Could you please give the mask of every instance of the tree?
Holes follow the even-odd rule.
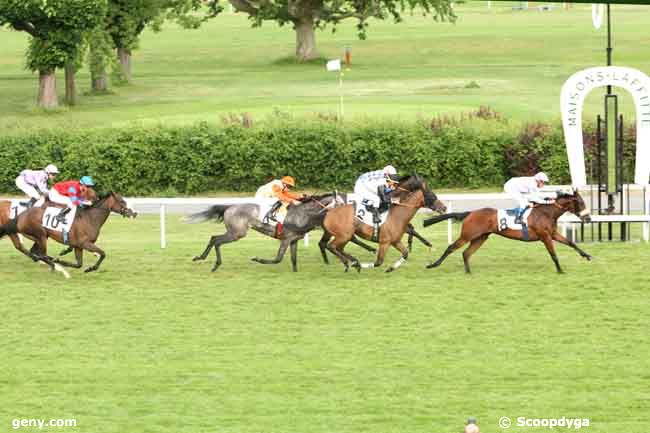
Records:
[[[342,20],[350,18],[358,20],[357,26],[360,39],[365,39],[369,18],[384,19],[391,16],[395,22],[401,21],[401,12],[407,9],[411,10],[418,8],[426,15],[432,15],[434,20],[449,20],[454,21],[455,17],[450,0],[295,0],[229,0],[236,10],[248,14],[252,21],[254,26],[260,26],[264,20],[275,20],[281,25],[291,23],[296,33],[296,58],[301,61],[313,59],[319,57],[316,48],[315,28],[323,28],[328,24],[335,26]]]
[[[186,28],[196,28],[204,21],[217,15],[222,9],[217,0],[108,0],[108,12],[106,20],[106,30],[112,39],[117,51],[117,55],[120,66],[120,73],[122,80],[128,82],[132,82],[132,63],[131,59],[132,51],[137,48],[142,31],[149,25],[156,31],[160,30],[162,23],[165,19],[174,19]]]
[[[55,72],[57,68],[63,68],[79,55],[79,47],[82,43],[84,32],[97,26],[105,16],[106,10],[106,0],[0,0],[0,25],[7,25],[15,30],[27,32],[30,36],[29,44],[26,56],[28,69],[39,72],[38,105],[45,108],[52,108],[58,106]]]

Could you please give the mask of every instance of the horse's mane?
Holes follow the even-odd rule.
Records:
[[[556,197],[557,199],[564,198],[574,198],[576,197],[576,193],[567,193],[563,191],[559,191],[556,193]]]
[[[413,175],[409,175],[401,176],[398,180],[398,182],[402,187],[406,187],[411,190],[417,189],[421,187],[424,181],[421,175],[415,174],[411,174]],[[408,184],[408,188],[406,185],[404,184]]]
[[[114,191],[111,191],[103,193],[98,193],[97,195],[97,199],[95,202],[94,201],[90,207],[97,207],[109,198],[114,195]]]
[[[332,196],[335,194],[331,193],[322,193],[324,194],[316,195],[310,195],[306,197],[306,201],[321,200],[330,196]]]

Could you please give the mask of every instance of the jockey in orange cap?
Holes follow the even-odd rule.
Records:
[[[257,190],[254,198],[263,199],[267,199],[274,198],[278,200],[271,208],[264,218],[265,221],[273,219],[277,221],[276,232],[276,237],[279,236],[282,230],[282,224],[286,216],[288,204],[298,204],[303,199],[304,195],[291,192],[290,189],[295,188],[295,181],[293,177],[289,176],[285,176],[279,180],[274,180],[264,185]]]

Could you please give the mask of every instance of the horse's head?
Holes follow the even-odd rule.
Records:
[[[569,194],[565,193],[558,193],[556,201],[560,207],[568,211],[579,217],[583,222],[587,223],[591,222],[590,210],[587,208],[583,199],[578,192],[577,189],[573,189],[573,193]]]
[[[445,205],[440,201],[435,193],[429,189],[427,182],[420,176],[416,174],[416,175],[407,176],[400,178],[397,189],[398,195],[405,193],[410,194],[417,191],[421,191],[423,195],[423,206],[440,213],[445,213],[447,209]]]
[[[118,213],[124,217],[135,218],[138,214],[131,209],[130,209],[122,196],[115,192],[111,192],[99,199],[99,200],[94,206],[106,208],[112,212]]]

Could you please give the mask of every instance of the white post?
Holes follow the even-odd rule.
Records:
[[[304,246],[307,247],[309,246],[309,233],[307,233],[306,235],[305,233],[304,240]]]
[[[166,209],[164,204],[161,204],[160,209],[160,241],[161,249],[165,249],[166,247],[166,236],[165,217],[165,213]]]
[[[448,243],[449,245],[452,244],[452,218],[448,219]],[[447,207],[447,212],[450,213],[453,211],[453,206],[451,201],[450,201],[448,206]]]
[[[491,7],[491,0],[488,0],[487,3],[487,8],[490,9]]]

